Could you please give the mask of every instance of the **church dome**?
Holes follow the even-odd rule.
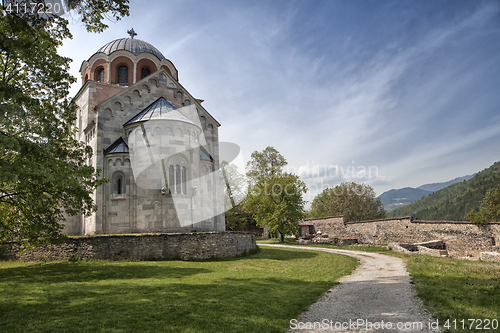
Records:
[[[160,61],[166,59],[160,51],[151,44],[139,39],[131,38],[120,38],[107,43],[98,50],[97,49],[97,53],[101,52],[109,55],[114,52],[120,50],[126,50],[136,55],[143,53],[149,53],[155,55]]]
[[[176,80],[178,80],[178,72],[173,63],[164,56],[159,50],[149,43],[139,39],[134,38],[137,34],[133,29],[126,31],[131,37],[116,39],[107,43],[97,50],[88,60],[84,60],[80,68],[80,72],[82,76],[82,85],[90,80],[100,83],[124,86],[130,86],[161,69],[163,69]]]

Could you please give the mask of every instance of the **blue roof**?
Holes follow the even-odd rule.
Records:
[[[104,154],[107,155],[107,154],[120,153],[129,153],[129,148],[128,146],[121,137],[117,140],[107,148],[104,150]]]
[[[138,123],[147,121],[152,120],[172,120],[185,122],[200,127],[185,116],[179,111],[162,96],[155,101],[135,116],[126,122],[123,126],[126,126],[134,123]]]
[[[108,55],[116,51],[121,50],[126,50],[136,55],[143,53],[149,53],[154,55],[160,60],[166,59],[160,51],[150,44],[144,41],[138,39],[128,38],[121,38],[112,41],[106,44],[99,49],[97,53],[101,52]]]

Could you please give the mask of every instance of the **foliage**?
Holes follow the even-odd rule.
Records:
[[[476,174],[469,180],[457,183],[442,189],[418,200],[413,203],[397,209],[387,215],[391,217],[402,216],[413,216],[423,220],[457,220],[455,221],[467,220],[467,214],[472,210],[478,210],[482,200],[486,193],[489,189],[500,185],[500,162],[497,162],[488,168]]]
[[[249,212],[245,211],[243,201],[245,199],[247,187],[247,181],[244,175],[239,173],[236,165],[224,161],[219,165],[224,175],[225,187],[225,206],[226,210],[225,215],[225,219],[226,227],[232,230],[239,228],[243,228],[248,225],[255,222],[252,216]]]
[[[496,221],[500,221],[500,186],[497,187],[488,190],[481,204],[478,212],[471,210],[468,215],[467,215],[471,222],[480,225],[484,226],[491,222]]]
[[[297,175],[285,173],[284,174],[272,175],[268,178],[258,181],[249,193],[244,205],[245,209],[252,213],[258,225],[262,227],[267,226],[270,233],[280,232],[282,242],[285,235],[296,234],[299,228],[298,222],[305,217],[304,206],[305,203],[302,194],[308,192],[305,183],[301,181]]]
[[[298,176],[291,174],[283,173],[283,168],[287,163],[286,159],[274,148],[269,146],[261,152],[255,151],[251,154],[251,159],[247,164],[247,176],[250,181],[248,194],[244,206],[245,210],[251,212],[259,227],[267,227],[269,233],[274,234],[279,232],[281,237],[282,242],[285,234],[297,234],[299,227],[297,222],[305,217],[304,205],[305,203],[302,196],[307,190],[305,183],[301,181]]]
[[[385,218],[385,211],[379,198],[375,198],[375,193],[372,187],[364,184],[359,184],[352,182],[346,182],[331,188],[327,188],[315,197],[311,206],[310,217],[322,217],[340,215],[344,215],[345,221],[358,221]]]
[[[57,49],[65,38],[71,38],[67,19],[51,15],[44,17],[28,14],[18,15],[1,11],[0,16],[0,240],[24,240],[31,243],[57,239],[60,235],[61,226],[58,222],[62,220],[65,213],[71,215],[81,212],[88,213],[96,209],[90,194],[104,181],[88,162],[92,153],[91,148],[74,139],[72,127],[76,119],[75,106],[68,97],[70,85],[76,79],[69,74],[70,59],[57,54]],[[72,9],[80,6],[83,21],[90,31],[101,31],[105,26],[99,20],[109,11],[115,15],[129,14],[125,1],[100,0],[96,1],[71,2]]]
[[[18,262],[0,262],[0,310],[2,321],[2,332],[193,332],[218,333],[257,332],[261,333],[284,332],[290,327],[290,318],[295,318],[336,282],[343,275],[350,274],[357,264],[356,258],[314,251],[267,248],[262,248],[260,252],[243,257],[201,262],[176,261],[128,262],[91,261],[34,263]]]
[[[261,180],[271,177],[271,176],[280,174],[283,172],[283,168],[287,163],[284,157],[274,148],[269,146],[261,152],[255,150],[251,155],[251,160],[247,164],[247,175],[251,182],[251,186],[255,184]]]
[[[247,181],[244,175],[240,174],[236,165],[229,163],[225,161],[221,161],[220,168],[222,171],[224,176],[225,186],[225,208],[233,208],[243,201],[246,195],[247,185]]]
[[[249,225],[256,224],[256,222],[252,214],[245,209],[244,201],[230,209],[225,212],[225,221],[227,229],[234,230],[240,228],[244,228]]]
[[[92,32],[103,32],[108,26],[102,21],[105,19],[118,21],[125,16],[129,16],[129,11],[128,0],[65,0],[66,6],[71,10],[77,13],[81,17],[81,21],[85,24],[87,31]]]

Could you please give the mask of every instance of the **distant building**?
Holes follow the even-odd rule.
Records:
[[[101,176],[108,178],[109,182],[99,187],[93,195],[99,210],[90,216],[76,215],[67,218],[64,231],[71,235],[103,233],[211,231],[225,230],[223,206],[223,184],[219,172],[219,152],[218,129],[220,125],[201,105],[203,101],[195,98],[178,82],[178,70],[162,53],[149,43],[133,38],[135,34],[132,29],[130,38],[123,38],[112,41],[103,46],[81,65],[82,87],[75,97],[77,106],[76,137],[93,148],[93,155],[88,162],[94,167],[101,170]]]

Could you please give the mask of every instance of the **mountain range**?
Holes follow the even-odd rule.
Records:
[[[447,187],[458,182],[466,181],[472,178],[475,175],[466,175],[468,176],[459,177],[445,182],[425,184],[418,187],[417,188],[407,187],[400,189],[392,189],[385,192],[378,196],[381,200],[382,204],[387,212],[390,212],[396,209],[404,206],[414,202],[423,197]]]
[[[449,220],[460,221],[467,220],[467,214],[472,210],[478,210],[484,196],[489,189],[500,186],[500,162],[497,162],[489,167],[475,174],[471,177],[467,176],[452,180],[453,184],[440,189],[425,196],[412,203],[403,206],[388,213],[387,217],[406,216],[412,216],[421,220]],[[434,184],[427,184],[432,186],[424,185],[417,189],[434,189],[440,187]],[[400,202],[397,199],[393,202]]]

